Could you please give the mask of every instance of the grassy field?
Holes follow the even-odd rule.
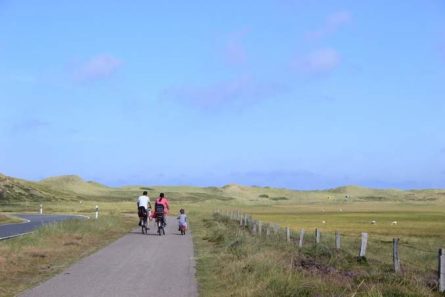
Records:
[[[232,296],[236,297],[259,296],[263,297],[282,296],[360,296],[367,297],[382,296],[386,297],[407,296],[413,297],[422,296],[443,296],[435,291],[434,275],[430,273],[417,274],[417,271],[406,270],[401,274],[394,274],[386,265],[371,259],[363,259],[359,261],[355,253],[351,254],[346,250],[335,251],[324,243],[317,245],[307,245],[302,249],[298,249],[293,245],[286,243],[281,236],[272,235],[268,237],[253,236],[246,230],[239,227],[239,223],[231,221],[226,217],[218,215],[202,217],[195,225],[194,236],[198,265],[198,278],[200,285],[200,296]]]
[[[289,226],[295,239],[299,239],[299,231],[303,228],[307,234],[307,241],[311,241],[316,227],[322,232],[321,240],[327,245],[334,246],[335,240],[335,232],[337,231],[342,235],[342,247],[352,253],[357,253],[361,232],[368,232],[368,242],[367,257],[388,265],[392,264],[392,238],[400,238],[399,251],[403,267],[421,269],[425,271],[433,271],[437,266],[437,257],[438,249],[445,246],[445,212],[436,206],[426,205],[418,206],[408,205],[401,203],[368,203],[334,206],[306,206],[259,208],[248,208],[244,210],[252,215],[255,219],[271,223],[277,223],[283,227]],[[393,224],[396,220],[397,224]]]
[[[434,296],[435,274],[437,267],[437,248],[445,246],[445,190],[425,190],[407,191],[370,189],[352,186],[318,191],[297,191],[264,187],[229,185],[222,187],[191,187],[133,186],[112,188],[74,176],[57,177],[37,182],[24,181],[0,175],[0,212],[7,215],[16,212],[38,212],[41,203],[45,213],[74,213],[94,216],[95,206],[99,205],[100,217],[112,217],[121,233],[116,234],[115,238],[137,224],[135,198],[146,189],[152,199],[163,191],[170,198],[173,215],[181,208],[185,208],[190,218],[198,265],[198,276],[202,296],[322,296]],[[264,222],[292,228],[292,240],[297,240],[301,227],[306,230],[304,250],[282,242],[283,231],[276,237],[267,240],[255,238],[221,218],[216,220],[210,216],[215,209],[228,210],[238,210]],[[10,255],[26,255],[28,236],[5,243],[0,242],[0,271],[4,276],[15,270],[16,257],[3,257],[3,251],[9,251]],[[392,238],[400,238],[400,254],[403,274],[395,275],[391,272]],[[24,283],[29,278],[35,284],[37,272],[43,267],[37,255],[28,264],[33,272],[20,278],[23,272],[17,272],[16,277]],[[357,262],[358,249],[361,231],[370,234],[365,263]],[[41,259],[50,259],[55,252],[51,244],[51,232],[39,234],[48,240],[42,242],[40,249],[49,253]],[[83,244],[83,240],[76,240],[76,235],[86,239],[89,233],[97,233],[93,224],[78,235],[73,234],[65,241]],[[91,251],[107,243],[109,239],[104,237],[103,241],[85,241],[85,246]],[[333,252],[335,230],[342,235],[341,252]],[[74,249],[70,258],[57,266],[64,267],[85,254]],[[322,231],[321,245],[313,246],[315,227]],[[8,287],[9,282],[5,282],[6,289],[0,284],[3,290],[10,294],[14,291]],[[23,240],[23,244],[11,244]],[[23,246],[14,250],[11,246]],[[68,244],[69,249],[77,244]],[[20,291],[24,285],[17,285]],[[234,294],[233,285],[238,288]],[[54,269],[50,274],[60,270]]]

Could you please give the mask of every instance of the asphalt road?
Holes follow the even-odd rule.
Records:
[[[134,297],[139,296],[162,297],[198,297],[195,275],[195,266],[192,239],[189,233],[183,236],[178,232],[175,218],[169,218],[169,223],[167,227],[165,236],[154,235],[154,227],[152,222],[149,235],[142,235],[139,228],[116,241],[106,247],[74,264],[58,275],[19,296],[24,297],[94,297]]]
[[[86,218],[81,216],[67,215],[51,215],[29,214],[16,214],[14,215],[21,218],[27,221],[21,223],[0,225],[0,240],[9,238],[24,234],[31,232],[35,229],[40,227],[45,224],[57,222],[69,219],[73,219]]]

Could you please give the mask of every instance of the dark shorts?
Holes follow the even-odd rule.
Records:
[[[147,209],[146,211],[145,207],[141,206],[138,209],[138,215],[140,218],[145,220],[146,222],[147,218]]]

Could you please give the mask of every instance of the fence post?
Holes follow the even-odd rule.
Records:
[[[258,235],[261,236],[262,234],[262,222],[260,221],[258,221]]]
[[[393,266],[395,274],[400,272],[400,261],[398,247],[399,242],[399,238],[393,238]]]
[[[303,246],[304,233],[305,233],[304,229],[302,228],[300,232],[299,245],[300,248],[304,247]]]
[[[288,226],[286,228],[286,241],[289,242],[290,242],[290,230]]]
[[[99,210],[98,205],[96,205],[95,214],[95,218],[98,219]]]
[[[365,232],[361,233],[361,243],[360,248],[359,257],[365,257],[366,253],[367,244],[368,238],[368,233],[363,233]]]
[[[445,292],[445,257],[444,250],[445,249],[441,248],[439,250],[439,265],[438,269],[439,279],[439,292]]]
[[[257,231],[257,225],[255,221],[253,223],[252,231],[253,235],[256,235]]]
[[[43,206],[44,205],[40,204],[40,214],[43,214]]]
[[[269,237],[270,235],[270,226],[268,226],[266,230],[266,236]]]
[[[278,224],[274,224],[274,232],[275,234],[279,234],[279,232],[280,226]]]
[[[320,232],[318,228],[316,228],[315,231],[315,244],[319,244],[320,242]]]
[[[335,237],[335,244],[336,250],[340,250],[341,242],[340,233],[337,231],[336,230]]]
[[[244,226],[243,225],[243,216],[241,216],[239,217],[240,227]]]

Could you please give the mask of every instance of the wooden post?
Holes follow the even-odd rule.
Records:
[[[241,216],[239,217],[240,227],[244,226],[243,225],[243,216]]]
[[[360,248],[359,257],[365,257],[366,253],[367,244],[368,238],[368,233],[361,233],[361,243]]]
[[[320,232],[318,228],[316,228],[315,231],[315,244],[319,244],[320,242]]]
[[[256,222],[253,222],[253,226],[252,231],[253,235],[256,235],[257,231],[257,226]]]
[[[261,236],[262,234],[262,222],[260,221],[258,221],[258,235]]]
[[[445,249],[441,248],[439,250],[439,265],[438,269],[439,279],[439,292],[445,292],[445,257],[444,250]]]
[[[393,266],[395,274],[400,272],[400,264],[399,253],[398,248],[399,238],[393,238]]]
[[[290,230],[288,226],[286,228],[286,241],[289,242],[290,242]]]
[[[270,226],[268,226],[266,230],[266,236],[269,237],[270,235]]]
[[[300,232],[299,245],[300,248],[304,247],[303,246],[304,233],[305,233],[304,229],[302,228]]]
[[[335,244],[336,250],[340,250],[341,243],[340,234],[338,231],[336,231],[335,236]]]

